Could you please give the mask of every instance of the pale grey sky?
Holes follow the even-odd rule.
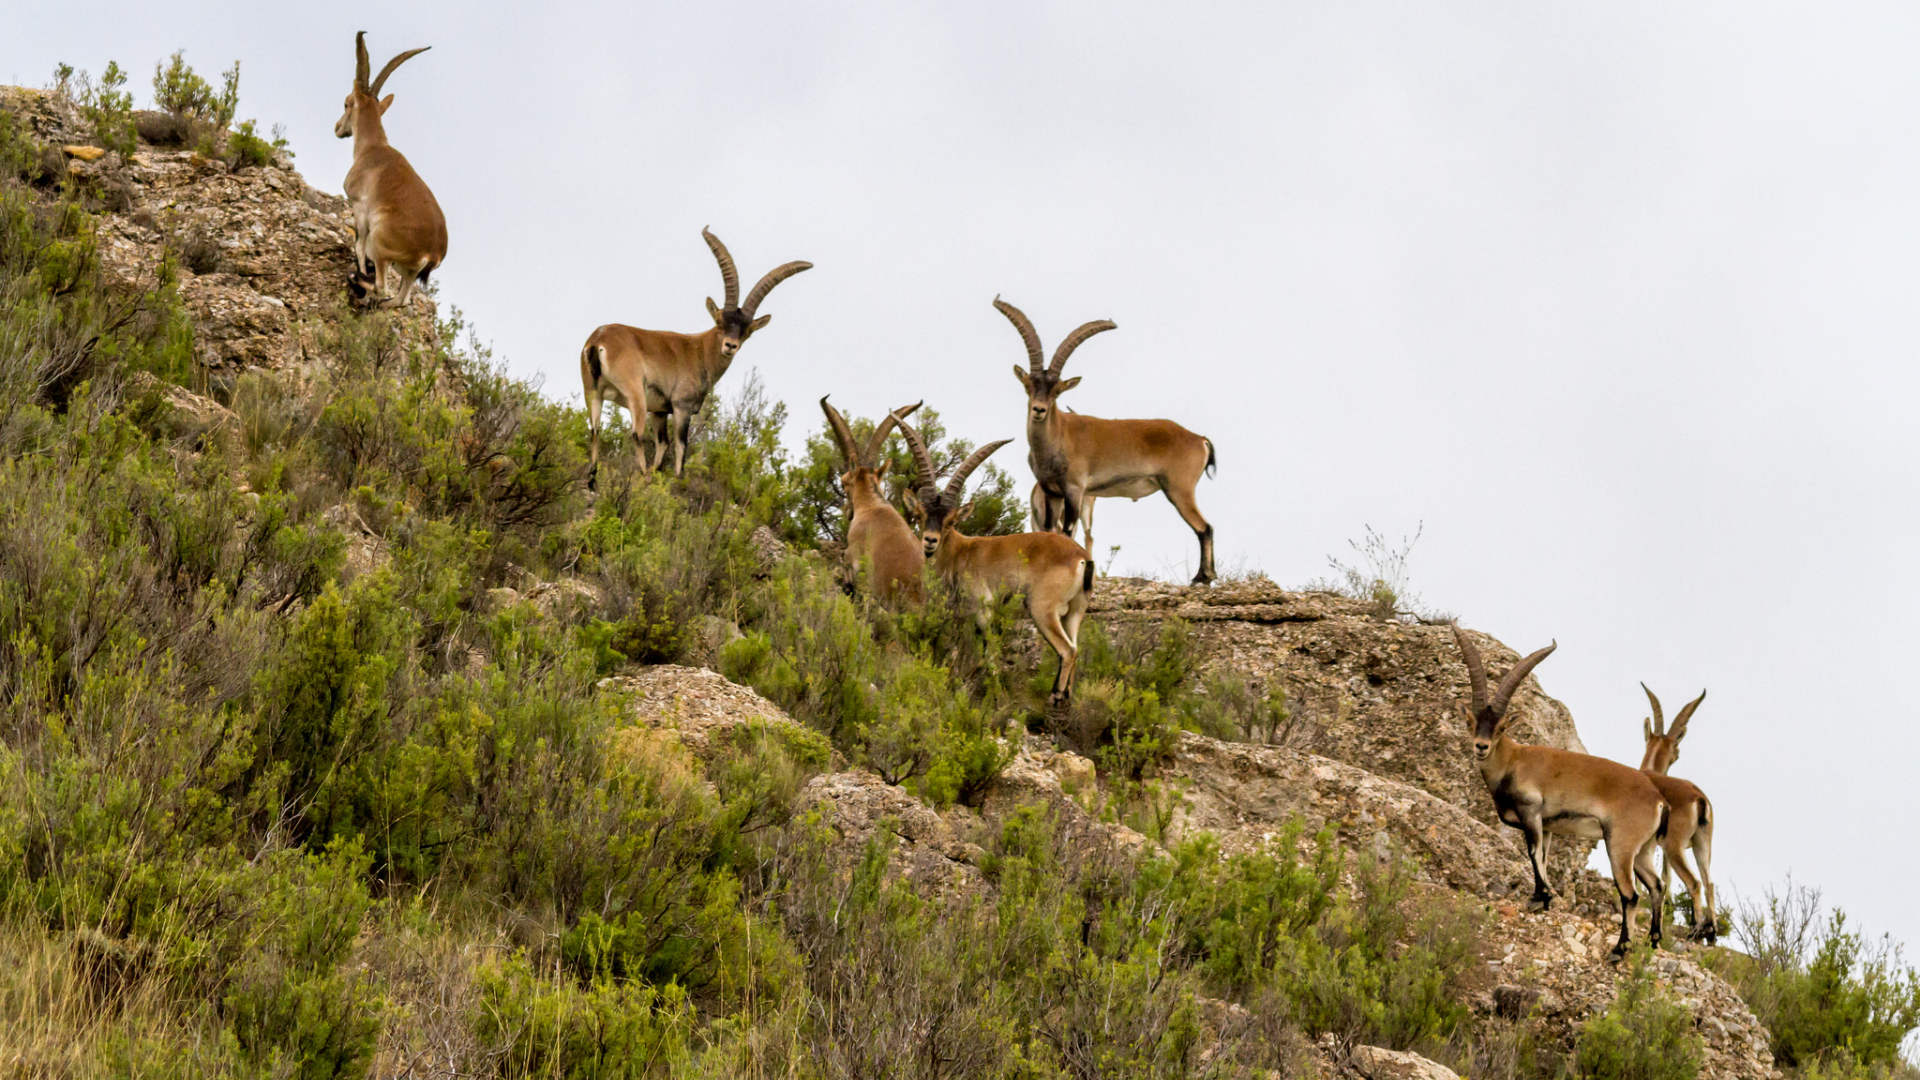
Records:
[[[180,46],[205,74],[243,60],[241,116],[285,124],[310,182],[337,192],[349,152],[330,132],[351,76],[353,30],[367,29],[376,65],[405,47],[434,46],[393,75],[388,128],[446,207],[452,240],[441,286],[515,370],[577,400],[577,348],[600,322],[698,331],[719,278],[698,231],[711,224],[752,280],[778,262],[805,257],[817,268],[780,286],[725,390],[756,367],[804,431],[817,426],[820,395],[863,415],[924,397],[973,440],[1021,436],[1020,342],[989,302],[998,293],[1027,310],[1048,344],[1092,317],[1120,323],[1075,354],[1069,406],[1101,416],[1169,416],[1216,441],[1221,471],[1199,489],[1223,557],[1299,585],[1370,524],[1397,538],[1425,521],[1412,581],[1425,600],[1525,651],[1556,637],[1563,647],[1539,672],[1596,752],[1637,762],[1644,678],[1670,707],[1709,687],[1678,768],[1716,799],[1718,880],[1749,895],[1793,871],[1869,926],[1920,944],[1916,835],[1920,790],[1910,659],[1920,643],[1920,467],[1920,9],[1909,4],[1073,3],[662,5],[97,3],[9,12],[0,75],[43,86],[55,62],[132,65],[142,92],[154,61]],[[1190,574],[1192,536],[1162,500],[1101,503],[1099,545],[1122,544],[1116,567]],[[1025,479],[1020,443],[996,459]]]

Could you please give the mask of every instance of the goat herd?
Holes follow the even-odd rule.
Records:
[[[927,558],[941,578],[969,597],[1024,593],[1030,617],[1061,661],[1049,705],[1064,705],[1074,682],[1078,633],[1093,588],[1091,514],[1096,497],[1166,495],[1201,543],[1198,585],[1214,580],[1213,530],[1196,506],[1194,487],[1216,465],[1212,442],[1168,420],[1108,420],[1058,409],[1057,397],[1081,380],[1060,378],[1066,359],[1088,338],[1115,327],[1111,321],[1087,322],[1064,339],[1044,367],[1041,338],[1022,311],[996,297],[994,304],[1019,331],[1029,364],[1013,368],[1026,393],[1033,533],[970,537],[956,529],[972,508],[962,497],[968,476],[1008,439],[977,448],[941,485],[921,435],[906,421],[919,404],[892,410],[861,446],[844,417],[823,396],[821,404],[846,464],[841,480],[849,501],[846,558],[858,581],[886,603],[918,600]],[[1536,883],[1530,906],[1544,910],[1551,897],[1543,871],[1551,835],[1605,840],[1623,920],[1615,957],[1626,952],[1640,886],[1652,895],[1650,940],[1658,946],[1668,876],[1677,870],[1694,898],[1693,933],[1710,942],[1717,934],[1710,869],[1712,806],[1697,786],[1665,775],[1702,693],[1667,727],[1652,690],[1644,760],[1638,769],[1590,755],[1515,742],[1506,734],[1509,701],[1527,675],[1555,646],[1544,647],[1513,666],[1490,693],[1480,652],[1457,623],[1452,629],[1469,674],[1472,708],[1462,708],[1481,772],[1502,821],[1524,833]],[[714,325],[700,334],[651,331],[613,323],[596,328],[582,348],[581,367],[590,431],[589,488],[597,477],[602,409],[607,401],[628,411],[642,473],[663,467],[670,444],[676,475],[683,469],[690,422],[747,339],[770,320],[756,311],[777,284],[812,266],[801,260],[775,267],[741,301],[738,272],[724,243],[702,229],[723,277],[725,304],[706,303]],[[363,31],[356,39],[357,71],[335,134],[353,138],[353,162],[344,184],[354,235],[355,268],[348,285],[355,300],[369,307],[401,307],[444,259],[448,242],[444,216],[427,185],[386,138],[382,118],[394,99],[379,92],[395,68],[425,48],[400,53],[372,79]],[[885,498],[880,450],[896,426],[912,451],[920,485],[906,502],[913,526]],[[383,298],[389,267],[401,276],[398,295]],[[1698,880],[1684,857],[1690,849],[1699,863]],[[1656,847],[1666,855],[1661,873],[1653,868]],[[645,434],[655,443],[651,462],[642,448]],[[1077,523],[1086,546],[1071,539]]]

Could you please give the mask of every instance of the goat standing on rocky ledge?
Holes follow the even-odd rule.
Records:
[[[1116,327],[1110,320],[1086,322],[1060,343],[1050,364],[1043,367],[1042,348],[1036,329],[1020,310],[996,297],[994,304],[1018,329],[1029,355],[1029,369],[1013,368],[1028,396],[1029,464],[1037,482],[1030,497],[1034,529],[1073,535],[1076,523],[1084,523],[1083,547],[1092,551],[1092,511],[1097,496],[1137,499],[1162,491],[1200,541],[1200,567],[1192,582],[1203,585],[1215,579],[1214,530],[1198,509],[1195,492],[1199,480],[1216,466],[1213,443],[1168,419],[1107,419],[1061,411],[1056,398],[1079,383],[1080,377],[1062,380],[1059,375],[1070,354],[1089,337]]]
[[[388,76],[403,62],[428,48],[409,49],[390,60],[369,84],[370,62],[362,31],[356,37],[356,76],[335,131],[339,138],[353,138],[353,163],[343,183],[354,230],[355,271],[348,285],[356,301],[372,307],[403,307],[410,301],[416,284],[424,285],[430,273],[442,264],[447,250],[447,231],[444,216],[430,189],[400,152],[387,141],[382,118],[394,100],[392,94],[381,100],[380,92]],[[390,265],[403,276],[397,297],[381,299]]]
[[[1479,651],[1456,622],[1451,627],[1468,672],[1472,707],[1464,711],[1480,771],[1502,822],[1523,831],[1536,883],[1529,908],[1546,911],[1551,899],[1543,871],[1551,833],[1605,841],[1622,917],[1620,937],[1612,953],[1615,959],[1625,956],[1640,886],[1651,894],[1650,942],[1657,949],[1662,937],[1663,883],[1653,864],[1653,855],[1667,828],[1669,808],[1652,781],[1641,771],[1609,760],[1556,748],[1518,744],[1505,734],[1510,700],[1529,672],[1558,646],[1551,645],[1524,658],[1506,673],[1490,696]]]
[[[1663,874],[1679,873],[1692,901],[1692,934],[1697,939],[1713,945],[1718,935],[1714,890],[1710,876],[1714,819],[1713,807],[1701,789],[1692,782],[1665,775],[1679,756],[1679,743],[1686,733],[1688,721],[1706,696],[1706,691],[1683,708],[1670,728],[1666,727],[1661,706],[1657,696],[1642,682],[1653,716],[1644,722],[1645,752],[1640,768],[1651,779],[1669,805],[1672,814],[1664,846]],[[1697,879],[1685,856],[1690,849],[1698,866]],[[1663,884],[1671,883],[1663,876]]]
[[[699,334],[652,331],[619,324],[606,324],[593,331],[582,350],[581,367],[590,433],[589,489],[596,487],[602,406],[606,399],[629,412],[636,455],[643,474],[663,466],[669,442],[673,448],[675,476],[682,474],[691,421],[746,340],[770,321],[770,315],[755,317],[758,306],[778,283],[813,266],[809,261],[789,261],[766,274],[741,303],[737,270],[726,246],[704,227],[702,234],[720,266],[725,294],[725,306],[706,301],[714,326]],[[642,449],[642,434],[650,429],[656,444],[651,466]]]

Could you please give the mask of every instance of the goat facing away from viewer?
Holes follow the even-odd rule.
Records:
[[[1544,873],[1549,835],[1557,834],[1604,841],[1621,910],[1621,932],[1612,954],[1616,960],[1625,955],[1641,888],[1651,895],[1650,941],[1657,949],[1662,936],[1663,881],[1653,866],[1654,851],[1667,830],[1669,808],[1654,784],[1642,771],[1609,760],[1556,748],[1515,743],[1506,733],[1510,700],[1529,672],[1558,646],[1550,644],[1519,661],[1489,694],[1481,653],[1456,622],[1450,625],[1468,671],[1472,708],[1463,708],[1479,769],[1502,822],[1523,832],[1536,886],[1528,908],[1545,911],[1551,900]]]
[[[933,462],[920,435],[903,420],[898,424],[912,451],[922,484],[907,506],[922,534],[924,551],[941,577],[961,594],[980,602],[990,602],[997,592],[1019,592],[1025,595],[1027,611],[1039,632],[1060,658],[1060,666],[1049,697],[1049,707],[1063,707],[1070,699],[1077,668],[1077,635],[1089,605],[1094,573],[1093,560],[1079,544],[1059,533],[1039,532],[1002,536],[971,537],[958,532],[958,524],[970,515],[974,504],[961,501],[967,477],[993,453],[1013,440],[999,440],[978,448],[953,471],[944,488],[935,487]]]
[[[1088,338],[1117,326],[1109,320],[1084,323],[1060,343],[1050,364],[1043,365],[1041,340],[1030,321],[1018,308],[997,298],[993,303],[1019,331],[1029,356],[1029,368],[1013,367],[1028,397],[1027,431],[1030,467],[1037,480],[1030,499],[1034,529],[1072,535],[1076,524],[1082,524],[1084,547],[1091,552],[1093,505],[1096,497],[1125,497],[1135,500],[1162,491],[1200,541],[1200,567],[1192,582],[1204,585],[1215,578],[1213,529],[1198,509],[1194,491],[1200,478],[1215,469],[1214,444],[1168,419],[1106,419],[1060,410],[1056,398],[1079,383],[1081,378],[1060,379],[1066,359]]]
[[[1707,695],[1705,691],[1681,710],[1670,728],[1665,726],[1661,705],[1656,695],[1642,683],[1651,707],[1652,717],[1644,721],[1645,753],[1639,769],[1648,775],[1670,807],[1671,818],[1663,845],[1663,876],[1678,872],[1692,901],[1692,937],[1712,945],[1718,939],[1715,891],[1710,876],[1714,819],[1713,807],[1701,789],[1691,782],[1665,775],[1679,755],[1679,743],[1686,733],[1688,721]],[[1698,867],[1698,880],[1687,861],[1686,854],[1690,850]],[[1663,885],[1670,885],[1670,877],[1663,877]]]
[[[606,324],[594,330],[581,351],[581,367],[590,431],[589,490],[597,481],[602,402],[608,400],[629,412],[636,455],[643,474],[661,467],[671,444],[675,476],[682,475],[690,424],[715,384],[724,375],[744,342],[770,321],[770,316],[756,316],[758,306],[778,283],[813,266],[804,260],[785,263],[766,274],[741,302],[737,270],[726,246],[706,228],[701,232],[720,266],[726,304],[717,306],[710,297],[705,301],[714,325],[698,335],[646,330],[619,324]],[[650,431],[656,445],[652,463],[647,462],[641,436]]]
[[[353,138],[353,162],[343,184],[354,235],[355,272],[348,283],[355,301],[373,307],[404,307],[411,299],[416,285],[424,285],[430,273],[443,263],[448,244],[445,218],[430,189],[399,151],[388,142],[382,119],[395,98],[379,96],[386,80],[399,65],[428,48],[411,49],[392,58],[369,83],[370,62],[362,31],[356,35],[356,75],[335,132],[339,138]],[[388,267],[398,270],[401,280],[397,296],[383,300]]]
[[[824,397],[819,401],[847,468],[838,478],[847,495],[849,518],[846,531],[846,563],[856,582],[861,582],[886,604],[903,599],[919,602],[922,595],[922,575],[925,562],[921,541],[899,512],[888,502],[882,483],[889,463],[877,459],[891,428],[920,407],[920,402],[895,410],[877,424],[863,449],[843,416]]]

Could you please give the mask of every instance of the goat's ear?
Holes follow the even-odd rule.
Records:
[[[1031,393],[1031,383],[1029,374],[1026,369],[1017,364],[1012,367],[1014,372],[1021,385]]]
[[[882,479],[886,476],[891,464],[891,460],[883,458],[875,470],[876,479]]]
[[[394,101],[394,94],[389,94],[379,102],[379,113],[383,116],[386,111],[390,108]]]
[[[770,320],[770,314],[760,316],[754,320],[749,326],[747,330],[747,334],[752,334],[765,326]]]
[[[956,526],[972,517],[975,507],[975,502],[970,500],[961,506],[959,510],[948,519]]]
[[[709,296],[706,300],[706,306],[709,313],[716,325],[720,324],[722,320],[722,314],[720,309]]]
[[[1651,742],[1654,737],[1650,718],[1643,718],[1643,737],[1645,742]]]
[[[1082,379],[1077,376],[1062,381],[1058,384],[1055,392],[1056,394],[1063,393],[1077,386]]]
[[[1455,710],[1458,717],[1464,726],[1469,736],[1477,734],[1477,726],[1473,715],[1469,708],[1463,703],[1455,702]]]

